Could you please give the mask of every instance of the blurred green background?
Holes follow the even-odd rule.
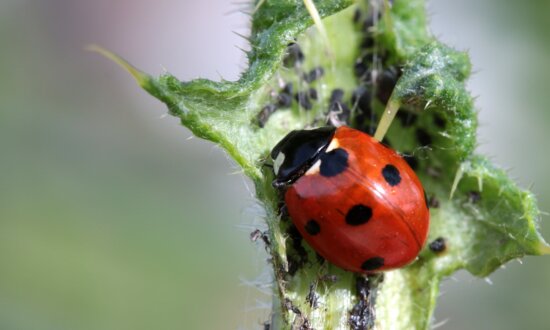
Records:
[[[139,89],[127,74],[98,55],[84,52],[83,47],[92,41],[121,54],[143,70],[158,75],[164,68],[184,80],[198,77],[235,79],[245,66],[244,54],[236,47],[247,48],[245,41],[231,32],[247,33],[247,16],[237,11],[241,6],[228,1],[144,0],[1,0],[0,11],[0,329],[77,329],[257,329],[269,314],[268,273],[263,248],[250,242],[248,236],[253,229],[261,226],[261,210],[255,203],[250,184],[220,149],[194,138],[173,118],[165,116],[165,107]],[[507,168],[522,186],[532,188],[539,198],[541,210],[550,210],[549,148],[550,96],[548,89],[550,70],[550,1],[474,0],[432,0],[429,6],[433,33],[458,49],[469,49],[476,72],[468,85],[477,99],[481,123],[479,149]],[[550,295],[550,259],[527,257],[521,263],[513,261],[484,281],[460,272],[444,283],[435,322],[443,322],[442,329],[550,329],[547,299]],[[541,223],[542,231],[550,239],[550,227],[545,216]]]

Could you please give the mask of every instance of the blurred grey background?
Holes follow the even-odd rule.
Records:
[[[191,134],[166,114],[166,107],[139,89],[125,72],[97,55],[83,51],[84,45],[94,42],[121,54],[142,70],[157,75],[165,69],[184,80],[200,77],[234,80],[245,65],[245,41],[231,31],[247,34],[248,18],[236,10],[243,6],[229,1],[143,0],[1,0],[0,13],[0,329],[77,329],[257,329],[268,314],[269,297],[251,285],[268,281],[264,250],[249,241],[248,234],[262,222],[249,184],[222,151],[208,143],[190,138]],[[480,111],[480,150],[508,169],[522,186],[532,188],[539,198],[542,210],[550,210],[550,188],[548,147],[550,54],[550,1],[474,0],[432,0],[429,5],[433,33],[454,47],[469,50],[476,72],[469,84]],[[513,261],[484,281],[461,272],[444,283],[436,317],[444,329],[549,329],[550,258],[524,258],[522,263]],[[550,226],[546,216],[540,224],[546,237],[550,238]]]

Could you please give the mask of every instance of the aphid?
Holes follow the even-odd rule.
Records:
[[[291,106],[292,102],[292,96],[289,94],[283,93],[281,93],[277,95],[277,106],[280,108],[287,108]]]
[[[370,59],[371,61],[371,55],[367,56],[367,55],[364,56],[357,59],[354,65],[354,68],[355,76],[359,79],[363,81],[370,81],[372,72],[371,71],[369,67]]]
[[[308,295],[306,297],[306,301],[310,306],[310,307],[314,309],[318,307],[318,303],[319,295],[315,292],[316,288],[316,285],[314,284],[310,284]]]
[[[395,67],[390,67],[377,76],[376,80],[377,88],[377,97],[383,104],[387,103],[399,78],[401,74],[401,70]]]
[[[264,243],[266,247],[266,248],[270,246],[270,241],[267,232],[263,232],[258,229],[255,229],[250,235],[250,239],[254,242],[261,238]]]
[[[432,144],[432,139],[429,133],[425,130],[421,128],[418,128],[416,131],[416,136],[419,143],[423,146],[428,146]]]
[[[291,82],[287,83],[286,83],[281,91],[281,93],[283,93],[291,95],[293,94],[293,83]]]
[[[417,115],[409,111],[402,111],[402,110],[397,112],[396,116],[400,121],[403,127],[408,127],[414,125],[418,117]]]
[[[474,191],[470,191],[468,194],[468,199],[472,204],[476,204],[477,203],[481,200],[481,196],[480,192]]]
[[[348,321],[350,326],[352,330],[356,330],[371,329],[374,327],[375,319],[375,312],[374,305],[369,286],[368,280],[363,278],[358,278],[356,286],[359,299],[350,312],[350,316]]]
[[[265,106],[264,106],[256,118],[259,126],[264,127],[267,122],[269,118],[277,109],[277,107],[273,104],[269,104]]]
[[[318,99],[318,94],[316,89],[314,88],[309,88],[308,93],[308,95],[311,99],[316,100]]]
[[[435,195],[432,195],[428,200],[428,204],[430,208],[439,208],[440,204],[439,200],[437,199]]]
[[[418,161],[415,156],[411,154],[413,153],[406,153],[401,156],[404,158],[404,159],[413,170],[416,170],[418,167]]]
[[[434,123],[437,127],[441,128],[445,128],[446,124],[446,122],[444,118],[440,115],[436,113],[433,117]]]
[[[437,238],[429,244],[429,249],[433,252],[437,253],[441,253],[445,251],[446,249],[446,241],[443,237],[439,237]]]
[[[344,92],[342,89],[337,88],[332,91],[331,94],[329,101],[329,103],[340,102],[343,100]]]
[[[358,23],[360,21],[362,14],[361,10],[357,8],[354,13],[353,20],[354,23]]]
[[[361,48],[365,49],[369,49],[375,46],[375,40],[372,34],[368,34],[363,40],[361,44]]]
[[[324,75],[324,69],[321,67],[316,67],[307,73],[304,73],[303,78],[306,82],[310,83],[320,78]]]
[[[303,62],[305,57],[300,47],[297,43],[292,42],[287,45],[287,48],[286,53],[283,59],[283,65],[286,67],[293,67],[297,66]]]
[[[365,86],[361,86],[355,89],[352,95],[352,104],[357,106],[357,108],[360,112],[366,116],[372,116],[371,101],[371,93]]]
[[[343,89],[336,89],[332,91],[329,102],[329,107],[327,124],[332,126],[337,127],[345,125],[349,122],[351,111],[348,106],[344,103],[342,101],[344,93]]]
[[[301,107],[305,109],[305,110],[309,110],[312,109],[312,105],[310,100],[309,93],[304,91],[302,91],[295,94],[295,99]]]

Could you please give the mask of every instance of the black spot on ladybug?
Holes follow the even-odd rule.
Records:
[[[401,181],[401,179],[399,171],[394,165],[388,164],[382,169],[382,174],[385,180],[390,186],[394,186],[398,185]]]
[[[359,204],[354,206],[350,209],[346,215],[345,220],[348,225],[356,226],[365,224],[371,219],[372,215],[372,209],[364,204]]]
[[[403,158],[411,168],[411,169],[416,170],[418,166],[418,161],[415,157],[410,154],[407,153],[402,156]]]
[[[285,108],[287,108],[291,106],[292,102],[292,97],[290,94],[284,93],[280,93],[277,97],[277,103],[278,107]]]
[[[269,118],[277,109],[277,107],[273,104],[269,104],[265,106],[264,106],[256,118],[259,126],[263,128],[267,122]]]
[[[307,222],[304,228],[306,232],[310,235],[314,236],[320,233],[321,228],[320,227],[319,223],[315,220],[312,219]]]
[[[298,65],[302,63],[304,59],[304,55],[299,45],[298,44],[293,42],[294,43],[289,43],[287,46],[287,52],[284,58],[283,59],[283,65],[286,67],[293,67]]]
[[[305,92],[302,91],[295,94],[295,98],[297,102],[298,102],[300,106],[307,110],[310,110],[312,107],[312,105],[310,101],[309,93]]]
[[[324,75],[324,69],[321,67],[317,67],[306,73],[303,75],[303,79],[307,82],[310,83],[320,78]]]
[[[433,241],[429,244],[429,248],[432,252],[439,253],[444,252],[446,249],[446,241],[443,237],[439,237]]]
[[[440,128],[445,128],[446,122],[444,118],[440,115],[438,114],[434,114],[433,120],[435,125]]]
[[[309,88],[308,93],[309,97],[314,100],[317,100],[318,98],[318,94],[316,89],[314,88]]]
[[[362,263],[361,268],[362,270],[367,271],[372,271],[377,269],[383,266],[384,264],[384,259],[380,257],[375,257],[368,259]]]
[[[471,203],[475,204],[479,202],[481,200],[481,196],[480,192],[474,191],[470,191],[468,194],[468,199]]]
[[[332,177],[337,175],[341,173],[347,169],[348,165],[348,155],[347,151],[341,148],[337,148],[328,152],[323,153],[320,158],[321,163],[320,166],[320,174],[325,177]]]
[[[417,129],[416,131],[416,135],[417,139],[421,145],[426,146],[431,144],[432,143],[432,139],[428,132],[427,132],[423,129]]]

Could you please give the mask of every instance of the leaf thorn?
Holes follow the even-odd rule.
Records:
[[[543,242],[539,244],[539,249],[538,249],[541,255],[550,255],[550,247],[547,243]]]
[[[127,61],[118,55],[98,45],[90,44],[85,47],[85,50],[97,53],[112,61],[117,64],[124,69],[134,77],[137,83],[141,86],[145,88],[148,84],[150,80],[150,76],[135,67]]]

